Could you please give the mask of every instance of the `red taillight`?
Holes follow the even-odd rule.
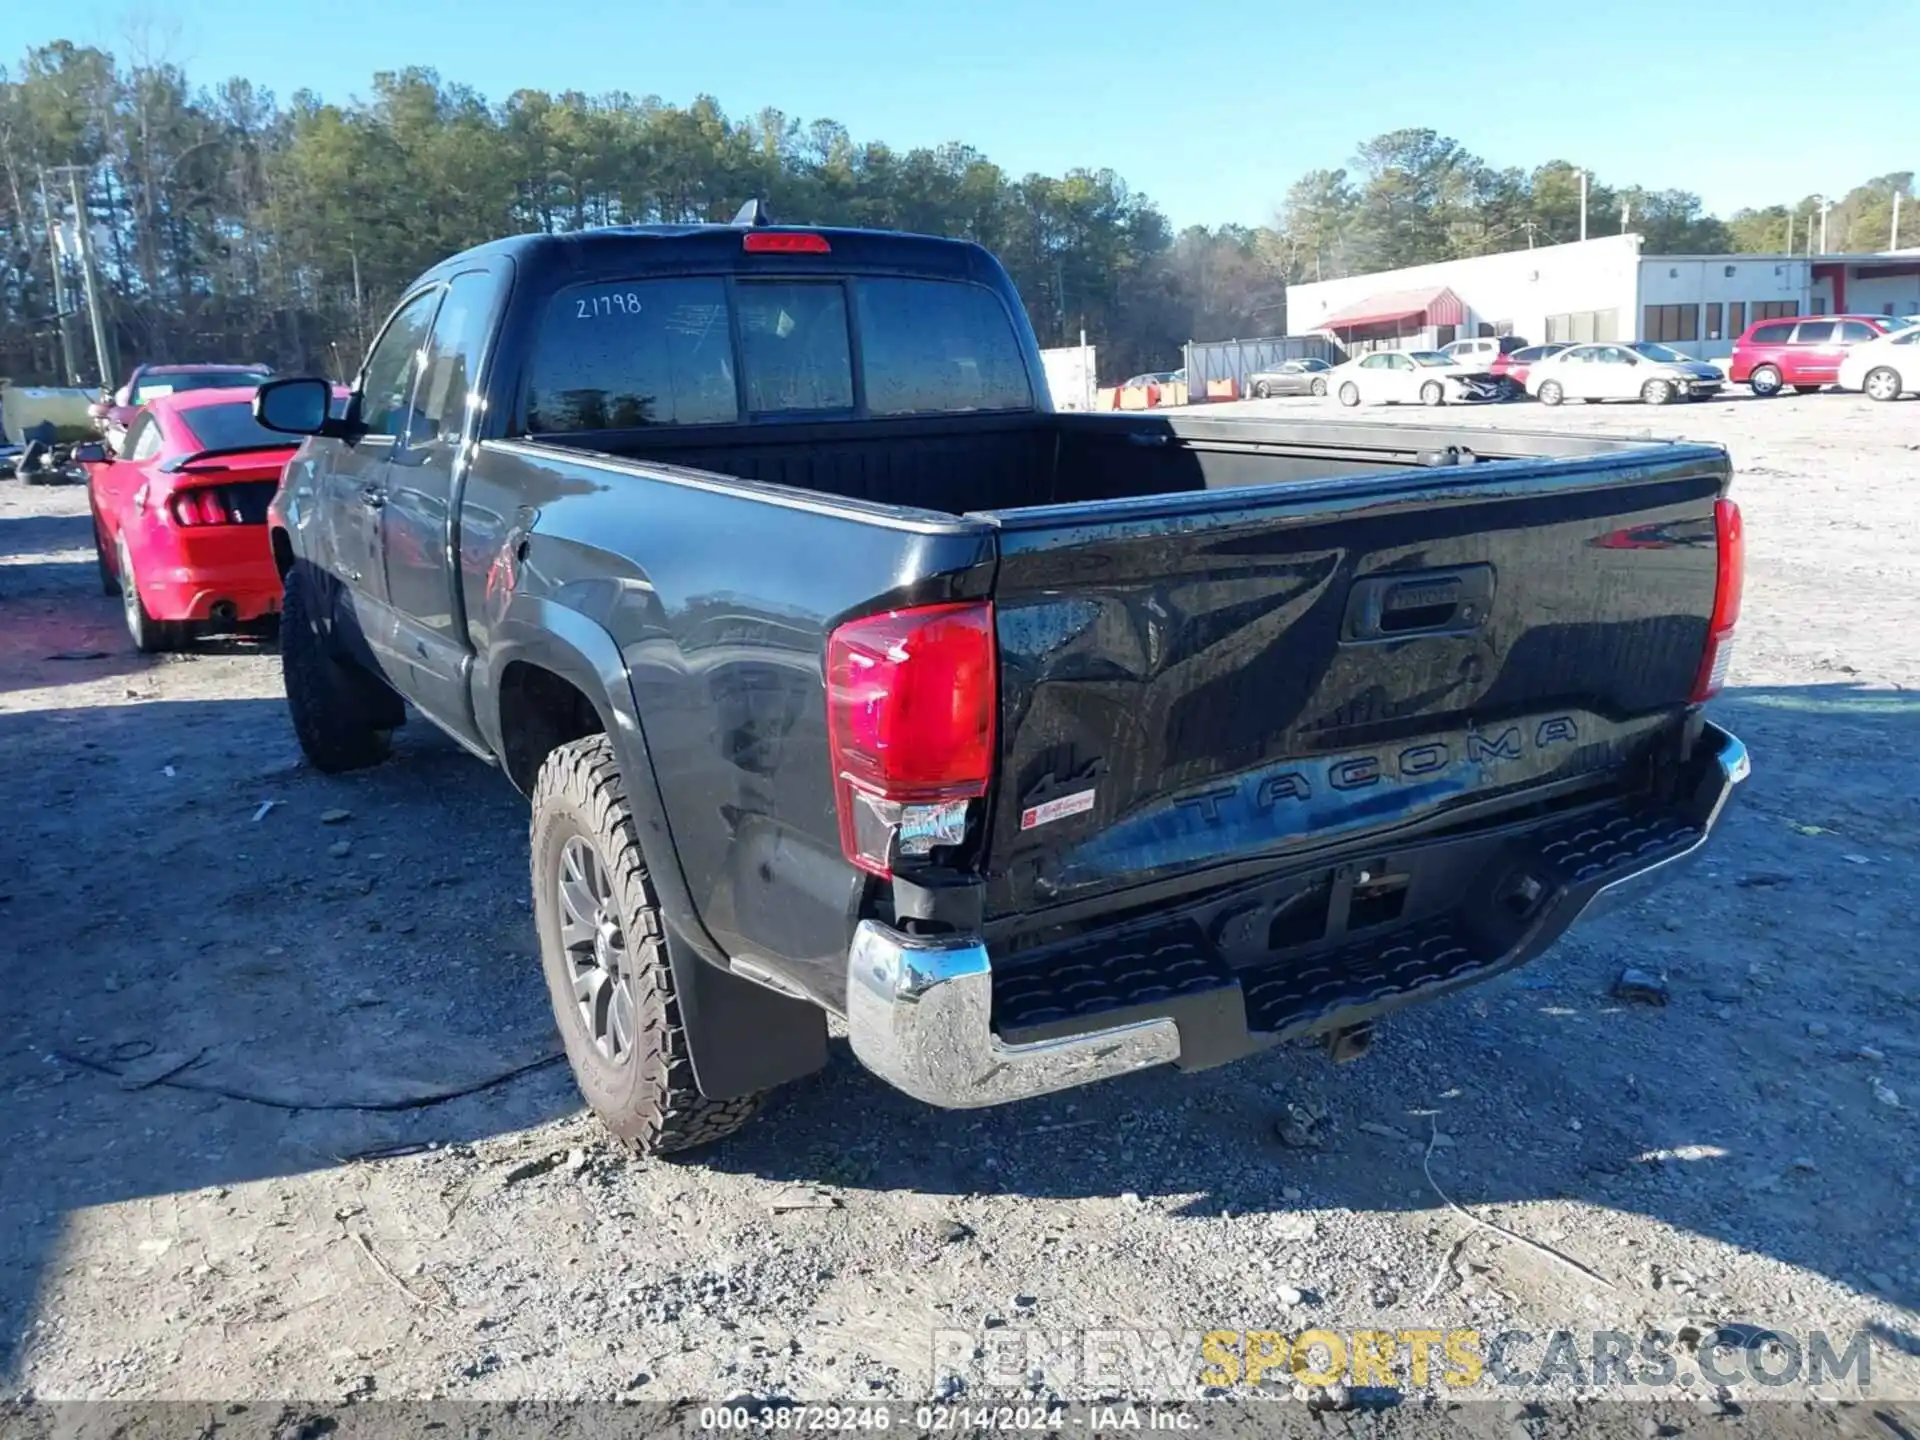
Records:
[[[743,238],[743,249],[749,253],[830,254],[830,245],[824,237],[813,233],[769,231],[750,231]]]
[[[1744,534],[1741,513],[1735,501],[1722,498],[1715,503],[1716,558],[1716,584],[1707,640],[1691,697],[1695,703],[1709,699],[1723,688],[1731,660],[1733,635],[1740,613],[1744,575]]]
[[[224,496],[218,488],[206,487],[175,492],[169,504],[169,511],[176,524],[183,526],[199,526],[222,525],[232,523]]]
[[[957,844],[966,837],[969,801],[985,795],[992,767],[997,699],[993,610],[987,602],[900,610],[852,621],[832,632],[826,652],[830,750],[842,848],[853,864],[880,876],[890,875],[894,853],[927,855],[936,846]]]

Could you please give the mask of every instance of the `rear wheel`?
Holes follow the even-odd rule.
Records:
[[[1423,384],[1419,393],[1422,404],[1430,407],[1442,405],[1445,400],[1444,386],[1439,381],[1428,381]]]
[[[1327,382],[1323,379],[1316,379],[1311,382],[1311,393],[1317,397],[1325,397],[1328,392]]]
[[[129,635],[137,651],[145,655],[181,649],[191,637],[191,626],[187,623],[152,619],[140,597],[136,574],[123,537],[117,548],[117,570],[124,618]]]
[[[280,636],[283,674],[290,716],[302,750],[316,769],[328,774],[366,768],[388,757],[392,731],[404,721],[404,709],[398,697],[375,677],[335,655],[321,627],[321,618],[297,566],[285,577]]]
[[[1348,407],[1359,406],[1361,399],[1360,393],[1356,385],[1351,382],[1346,382],[1339,388],[1338,397],[1341,404]]]
[[[1665,405],[1674,398],[1674,388],[1671,382],[1660,379],[1650,379],[1643,387],[1640,398],[1649,405]]]
[[[1888,402],[1898,399],[1903,389],[1901,376],[1892,367],[1880,366],[1870,371],[1864,378],[1863,392],[1875,401]]]
[[[1263,400],[1271,397],[1271,388],[1267,381],[1255,382],[1253,389],[1254,397]]]
[[[544,761],[533,791],[530,842],[534,913],[545,975],[567,1055],[583,1097],[599,1118],[632,1152],[645,1156],[684,1150],[722,1139],[748,1121],[760,1106],[759,1094],[718,1102],[699,1093],[665,944],[660,916],[609,737],[597,734],[559,746]]]
[[[1756,397],[1769,398],[1778,394],[1783,386],[1783,378],[1778,368],[1771,365],[1760,365],[1750,373],[1748,385]]]
[[[1565,398],[1564,391],[1559,382],[1549,380],[1542,383],[1538,390],[1538,398],[1544,404],[1550,406],[1559,406]]]

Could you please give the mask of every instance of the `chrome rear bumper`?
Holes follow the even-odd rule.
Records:
[[[993,1029],[994,989],[990,956],[977,937],[914,937],[873,921],[860,923],[849,953],[847,1012],[852,1048],[865,1067],[909,1095],[943,1108],[979,1108],[1066,1089],[1182,1059],[1181,1033],[1173,1017],[1150,1018],[1029,1043],[1007,1043]],[[1571,921],[1612,908],[1671,878],[1704,848],[1733,790],[1750,774],[1747,748],[1730,733],[1708,724],[1698,747],[1708,753],[1690,790],[1675,803],[1693,833],[1685,847],[1627,863],[1587,882],[1568,887],[1556,903],[1566,911],[1556,926],[1538,928],[1535,939],[1477,968],[1472,979],[1483,979],[1519,965],[1548,947]],[[1329,1016],[1314,1028],[1331,1028],[1369,1018],[1359,1013]],[[1431,986],[1433,996],[1459,987],[1459,980]],[[1397,996],[1390,1009],[1424,996]]]

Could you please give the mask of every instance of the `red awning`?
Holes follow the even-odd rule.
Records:
[[[1465,323],[1465,307],[1458,297],[1446,286],[1381,293],[1332,314],[1318,324],[1320,329],[1349,329],[1417,319],[1426,324],[1459,326]]]

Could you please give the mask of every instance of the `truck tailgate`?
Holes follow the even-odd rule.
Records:
[[[1112,913],[1117,892],[1138,889],[1143,902],[1272,869],[1331,846],[1509,814],[1558,796],[1626,786],[1687,705],[1703,652],[1715,590],[1714,503],[1729,482],[1724,453],[1678,444],[1574,461],[1503,461],[1002,513],[995,598],[1001,667],[1000,763],[989,828],[987,914],[1023,931],[1081,907]]]

